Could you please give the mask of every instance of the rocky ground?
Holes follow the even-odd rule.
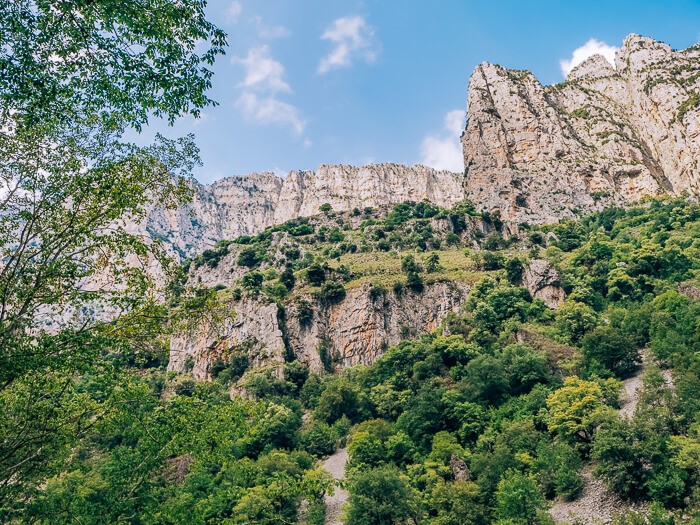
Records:
[[[615,515],[627,510],[644,510],[643,506],[633,505],[622,501],[609,491],[601,480],[593,477],[592,467],[588,466],[583,471],[584,487],[581,496],[573,501],[558,501],[548,511],[557,523],[574,523],[584,525],[610,524]],[[636,410],[643,382],[642,379],[650,359],[647,351],[643,351],[643,363],[636,375],[623,382],[623,391],[621,407],[618,411],[622,417],[631,418]],[[672,385],[670,371],[665,370],[663,374],[668,384]]]
[[[336,486],[334,495],[325,497],[326,510],[325,525],[342,525],[341,516],[343,506],[348,499],[349,495],[348,491]],[[323,468],[329,472],[335,480],[341,480],[345,478],[345,469],[348,459],[348,455],[347,448],[342,448],[337,451],[326,459],[322,464]]]

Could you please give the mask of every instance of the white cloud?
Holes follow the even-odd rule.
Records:
[[[267,26],[263,21],[261,16],[257,15],[252,18],[260,38],[271,39],[283,38],[289,36],[292,32],[287,28],[281,25],[275,26]]]
[[[443,133],[439,135],[431,135],[424,138],[421,147],[422,159],[421,163],[436,169],[447,170],[455,172],[460,172],[464,171],[463,154],[459,138],[464,128],[465,122],[465,112],[462,110],[454,110],[447,113],[444,118],[443,127]]]
[[[271,124],[290,125],[296,134],[300,135],[304,130],[306,123],[301,117],[297,108],[290,104],[280,101],[273,97],[258,97],[255,93],[245,92],[241,96],[236,103],[236,108],[240,110],[246,118],[261,124]]]
[[[242,11],[242,6],[240,2],[236,1],[232,1],[226,10],[226,16],[227,22],[232,23],[236,23],[239,16]]]
[[[241,86],[258,90],[266,90],[272,92],[291,92],[290,86],[283,79],[285,69],[283,65],[271,57],[269,46],[264,46],[251,48],[245,58],[233,57],[231,61],[235,64],[241,64],[245,67],[246,73],[245,79],[241,84]]]
[[[282,179],[286,179],[286,177],[288,173],[289,172],[277,166],[272,169],[273,173],[278,177]]]
[[[320,61],[318,68],[318,74],[325,74],[331,70],[350,66],[356,58],[370,63],[374,61],[378,53],[378,46],[374,35],[374,31],[361,16],[339,18],[322,34],[321,39],[332,41],[336,45],[329,54]]]
[[[593,55],[600,54],[614,67],[615,61],[615,54],[619,48],[598,40],[592,38],[583,45],[574,51],[570,59],[564,59],[560,60],[560,67],[562,72],[565,77],[577,66]]]

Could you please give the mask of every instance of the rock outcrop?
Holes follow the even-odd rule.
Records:
[[[546,260],[531,260],[524,266],[523,273],[522,284],[530,293],[532,297],[540,299],[550,308],[555,309],[565,300],[565,293],[561,285],[560,278],[556,270]]]
[[[336,305],[325,306],[314,300],[309,301],[314,313],[309,321],[300,314],[298,304],[293,302],[282,310],[275,304],[249,298],[231,301],[228,306],[230,315],[225,315],[220,318],[203,320],[193,329],[184,331],[171,339],[169,370],[191,371],[194,376],[201,379],[209,378],[212,366],[220,358],[225,360],[232,350],[246,352],[251,366],[281,365],[291,354],[313,371],[320,372],[333,368],[373,363],[389,346],[395,345],[402,339],[435,329],[449,313],[456,312],[467,298],[469,289],[466,285],[448,282],[438,282],[426,286],[423,292],[419,294],[406,290],[399,294],[390,291],[373,298],[368,284],[349,290],[344,300]]]
[[[696,195],[700,190],[700,45],[674,52],[667,44],[631,34],[617,53],[614,67],[599,55],[591,57],[572,71],[564,83],[543,87],[530,72],[510,70],[486,62],[478,66],[470,79],[467,124],[462,140],[466,170],[465,190],[467,195],[482,210],[500,212],[501,218],[508,221],[551,222],[574,215],[578,211],[594,211],[613,204],[618,205],[661,194],[680,195],[685,192]]]

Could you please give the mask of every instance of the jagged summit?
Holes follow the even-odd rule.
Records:
[[[514,221],[547,222],[573,216],[579,211],[592,211],[608,205],[632,202],[647,196],[697,194],[700,189],[700,170],[698,165],[700,122],[698,111],[700,100],[700,48],[696,46],[676,52],[667,45],[639,35],[629,35],[617,53],[615,69],[601,56],[593,56],[574,69],[563,84],[544,86],[529,72],[509,70],[501,66],[483,63],[476,67],[469,84],[468,121],[462,140],[466,170],[465,193],[482,209],[500,212],[503,218]]]

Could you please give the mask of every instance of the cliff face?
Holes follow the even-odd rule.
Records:
[[[362,167],[339,165],[322,165],[315,171],[292,171],[283,179],[271,173],[265,173],[225,178],[208,185],[195,184],[193,201],[188,205],[174,210],[154,209],[149,213],[144,228],[150,236],[162,239],[172,252],[180,258],[197,255],[220,240],[258,233],[269,226],[280,224],[294,218],[315,215],[322,204],[329,203],[335,211],[349,211],[356,208],[388,206],[407,201],[419,202],[425,200],[447,208],[464,199],[463,175],[417,165],[412,167],[393,164],[375,164]]]
[[[530,72],[510,70],[483,62],[474,72],[469,83],[468,121],[462,140],[466,170],[465,193],[481,209],[500,212],[503,219],[512,221],[549,222],[574,215],[575,211],[593,211],[612,204],[622,204],[661,194],[679,195],[685,192],[697,194],[700,188],[700,170],[698,163],[700,120],[700,45],[679,52],[651,39],[631,34],[618,52],[614,69],[602,56],[593,56],[573,70],[562,84],[543,87]]]
[[[330,367],[343,367],[374,362],[388,346],[395,345],[403,338],[435,329],[450,312],[456,312],[467,297],[469,288],[464,284],[439,282],[429,285],[420,295],[404,289],[400,295],[392,292],[372,298],[368,284],[349,290],[344,300],[328,307],[310,299],[313,314],[311,320],[306,320],[294,302],[281,311],[276,304],[248,298],[229,303],[231,315],[215,321],[204,320],[193,330],[183,332],[171,340],[169,370],[191,371],[195,377],[203,379],[210,377],[212,366],[218,358],[225,358],[233,351],[245,351],[251,367],[283,364],[285,355],[293,355],[313,371],[321,372]]]
[[[517,222],[552,222],[586,212],[637,201],[647,196],[700,194],[700,45],[679,52],[651,39],[630,35],[619,50],[614,67],[601,56],[593,56],[573,70],[563,84],[543,87],[532,74],[485,63],[476,68],[469,83],[468,121],[462,140],[466,168],[464,174],[387,163],[362,167],[323,165],[315,171],[293,171],[283,180],[270,173],[225,179],[208,186],[198,186],[196,197],[187,209],[152,212],[148,220],[148,232],[164,238],[181,257],[196,255],[219,240],[257,233],[266,227],[300,217],[316,215],[321,204],[329,203],[336,212],[348,212],[354,208],[385,207],[406,201],[428,201],[447,208],[468,197],[480,210],[499,212],[506,232],[517,230]],[[373,362],[388,346],[398,343],[401,338],[436,328],[449,312],[457,310],[468,294],[467,285],[441,282],[428,286],[422,294],[388,292],[372,299],[368,284],[349,289],[344,301],[329,307],[309,299],[315,315],[305,323],[296,303],[290,302],[284,309],[249,297],[228,304],[235,316],[215,326],[205,321],[194,331],[172,339],[170,369],[182,371],[191,367],[196,377],[209,377],[213,363],[233,348],[244,349],[252,366],[282,364],[291,354],[317,372],[330,367]],[[524,268],[523,286],[554,309],[565,299],[556,271],[544,261],[533,260]],[[189,278],[199,286],[230,286],[248,270],[236,263],[241,247],[233,245],[218,265],[191,268]],[[268,249],[280,251],[293,241],[286,233],[276,232]],[[355,229],[362,217],[347,213],[348,225]],[[430,224],[435,232],[445,225]]]

